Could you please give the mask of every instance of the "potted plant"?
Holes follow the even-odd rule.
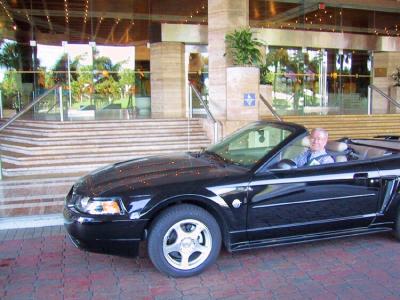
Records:
[[[234,30],[233,32],[226,35],[225,39],[227,50],[225,54],[232,60],[232,64],[236,66],[259,66],[262,60],[262,56],[260,48],[265,45],[264,43],[253,36],[253,31],[249,28],[244,28],[242,29]]]
[[[391,76],[394,81],[394,83],[392,87],[391,85],[389,92],[391,97],[399,103],[400,103],[400,67],[397,67],[395,71],[393,72]],[[390,112],[396,113],[400,110],[394,106],[395,105],[390,104]]]
[[[258,102],[259,96],[259,82],[260,72],[259,67],[263,57],[261,49],[265,44],[253,36],[253,31],[249,28],[241,28],[225,35],[226,51],[225,55],[228,59],[228,64],[233,65],[227,68],[227,101],[226,105],[227,115],[227,120],[238,121],[240,120],[245,121],[257,120],[259,117],[259,106]]]
[[[395,73],[394,71],[391,77],[393,78],[394,82],[395,82],[393,86],[396,87],[400,87],[400,67],[397,67],[395,71]]]

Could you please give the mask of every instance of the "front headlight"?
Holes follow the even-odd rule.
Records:
[[[80,197],[75,204],[78,210],[84,213],[95,215],[122,215],[123,213],[121,209],[121,199],[116,197],[108,198],[100,198]]]

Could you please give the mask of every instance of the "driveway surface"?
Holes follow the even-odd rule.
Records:
[[[346,238],[320,242],[248,251],[232,254],[223,251],[218,258],[217,263],[201,275],[185,279],[174,279],[161,274],[151,265],[144,244],[139,258],[133,258],[85,252],[75,248],[67,236],[62,226],[54,226],[29,229],[0,230],[0,299],[191,299],[338,299],[400,299],[400,244],[389,234]]]

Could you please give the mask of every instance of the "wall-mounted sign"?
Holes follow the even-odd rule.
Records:
[[[244,93],[244,106],[255,106],[255,103],[256,97],[255,93]]]
[[[387,68],[375,68],[374,71],[374,76],[377,77],[387,77]]]

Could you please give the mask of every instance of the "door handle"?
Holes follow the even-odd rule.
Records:
[[[362,179],[360,180],[364,179],[368,179],[369,177],[368,173],[355,173],[353,177],[355,179]]]

